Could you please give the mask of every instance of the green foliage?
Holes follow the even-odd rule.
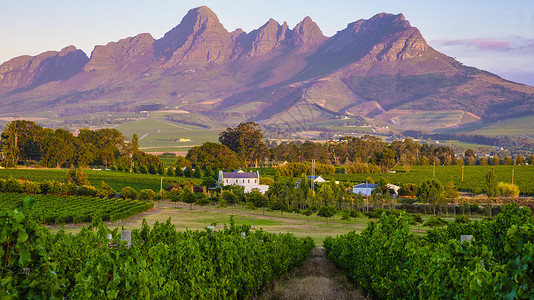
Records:
[[[101,185],[97,192],[96,196],[106,198],[110,198],[115,197],[116,193],[116,191],[104,181],[102,181]]]
[[[39,227],[19,210],[9,212],[0,212],[0,223],[3,229],[0,233],[0,254],[2,265],[0,269],[0,297],[37,299],[66,298],[70,299],[105,298],[176,298],[177,294],[202,299],[247,299],[284,273],[301,264],[315,246],[311,238],[297,238],[289,234],[272,234],[261,231],[251,232],[248,226],[236,226],[231,219],[230,226],[221,231],[176,231],[170,220],[164,223],[156,222],[151,229],[144,220],[142,228],[132,231],[132,247],[128,248],[119,239],[120,234],[117,230],[111,231],[97,218],[89,228],[84,228],[76,235],[66,234],[62,231],[52,235],[46,229]],[[106,240],[106,234],[111,234],[112,240]]]
[[[509,183],[500,182],[497,184],[497,188],[499,192],[499,195],[506,197],[518,197],[519,195],[519,189],[517,185]]]
[[[83,186],[79,186],[76,192],[76,195],[81,196],[85,196],[96,197],[98,192],[98,191],[95,187],[88,185],[81,185]]]
[[[236,128],[228,128],[219,135],[219,142],[224,145],[237,154],[241,161],[243,161],[246,166],[253,166],[257,167],[259,163],[263,162],[267,157],[269,153],[267,146],[263,140],[263,134],[262,134],[258,124],[252,122],[240,123]]]
[[[132,200],[101,198],[74,196],[40,195],[31,195],[31,199],[35,201],[35,205],[32,210],[31,218],[37,222],[45,224],[58,224],[76,222],[84,222],[91,221],[94,215],[99,215],[102,220],[110,220],[114,216],[120,215],[125,218],[153,207],[153,203],[148,203]],[[22,194],[0,193],[0,211],[8,211],[17,208],[27,196]]]
[[[406,183],[401,185],[398,192],[399,196],[415,197],[417,194],[418,187],[416,184],[412,183]]]
[[[328,255],[336,265],[345,271],[348,277],[356,286],[365,290],[371,298],[384,299],[426,299],[451,298],[466,299],[529,298],[534,297],[534,229],[531,210],[521,209],[515,204],[503,206],[503,212],[492,220],[448,223],[445,228],[435,228],[429,231],[427,236],[414,235],[408,228],[409,220],[402,212],[399,216],[383,214],[378,223],[370,222],[360,235],[353,232],[333,238],[329,237],[323,242]],[[460,244],[460,235],[474,235],[474,242]]]
[[[358,174],[379,173],[383,173],[383,170],[378,166],[374,164],[370,163],[359,163],[353,162],[345,166],[347,174]]]
[[[193,165],[197,169],[205,168],[209,167],[213,169],[236,170],[240,164],[237,154],[231,150],[228,146],[222,144],[207,142],[202,145],[194,147],[189,150],[186,157]]]
[[[203,186],[207,186],[205,187],[211,188],[215,187],[217,184],[217,180],[216,180],[212,177],[204,177],[201,184]]]
[[[418,189],[417,196],[420,201],[424,203],[429,203],[433,205],[434,209],[435,214],[435,208],[437,204],[441,203],[444,199],[444,189],[440,182],[436,179],[425,179]]]
[[[137,199],[138,197],[138,192],[134,189],[128,186],[121,189],[120,196],[125,199]]]
[[[449,181],[449,182],[445,188],[445,190],[444,197],[452,199],[455,199],[459,197],[460,195],[460,194],[457,190],[452,181]]]
[[[156,193],[151,189],[144,189],[140,191],[139,192],[139,200],[153,200],[156,195]]]
[[[334,216],[336,214],[337,210],[334,206],[322,206],[318,209],[317,214],[318,216],[326,218],[330,218]]]
[[[495,172],[494,168],[491,168],[488,172],[486,176],[486,193],[487,197],[492,198],[497,196],[498,194],[497,178]]]
[[[262,207],[266,207],[268,204],[268,197],[257,190],[254,190],[250,192],[245,194],[246,201],[249,202],[253,203],[254,206],[259,208]]]
[[[433,216],[432,215],[423,225],[423,226],[430,227],[439,227],[444,226],[448,224],[448,222],[439,217]]]

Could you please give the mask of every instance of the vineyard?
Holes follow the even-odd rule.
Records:
[[[31,212],[31,218],[42,224],[58,224],[82,222],[87,222],[92,220],[97,216],[103,220],[114,220],[123,219],[146,210],[153,207],[154,203],[150,202],[126,199],[115,199],[91,197],[64,196],[46,195],[29,195],[10,193],[0,193],[0,210],[12,210],[22,205],[24,199],[29,198],[35,201],[35,205]]]
[[[464,166],[464,177],[462,182],[462,166],[436,166],[434,178],[438,179],[441,183],[446,184],[451,180],[457,188],[462,190],[480,193],[485,191],[486,175],[491,168],[494,168],[498,181],[506,182],[510,183],[512,179],[512,170],[514,170],[514,184],[518,184],[521,195],[534,195],[534,185],[531,184],[534,177],[534,166],[530,166],[522,165],[518,166],[508,165],[484,166]],[[418,185],[426,178],[433,178],[434,170],[434,166],[412,166],[409,172],[405,172],[403,168],[399,167],[396,173],[371,174],[345,174],[323,175],[326,180],[348,181],[356,183],[361,183],[366,181],[368,177],[372,178],[376,183],[382,177],[394,184],[414,183]]]
[[[159,191],[162,176],[164,188],[173,182],[192,181],[200,181],[194,178],[172,177],[148,174],[144,174],[104,170],[93,170],[89,169],[84,171],[88,176],[92,186],[99,187],[103,180],[114,189],[120,191],[124,186],[129,186],[137,190],[147,189],[151,189],[155,191]],[[59,182],[63,182],[69,169],[0,169],[0,178],[6,178],[12,177],[18,179],[22,178],[37,182],[43,182],[49,180],[54,180]]]
[[[405,215],[383,215],[378,223],[371,222],[360,234],[353,232],[333,238],[327,238],[324,243],[328,255],[336,265],[345,271],[349,279],[355,283],[357,287],[364,289],[372,298],[433,299],[496,299],[503,298],[510,299],[519,298],[532,299],[534,295],[534,223],[531,211],[526,208],[520,209],[516,204],[503,206],[503,212],[493,219],[466,223],[460,219],[444,228],[431,229],[426,236],[415,235],[409,229],[409,218]],[[470,242],[460,242],[461,235],[471,235],[474,239]]]
[[[53,234],[38,225],[20,210],[0,212],[0,223],[3,229],[0,233],[0,259],[1,265],[0,298],[53,298],[86,299],[94,297],[98,299],[178,298],[193,299],[246,299],[275,279],[301,263],[315,246],[311,238],[297,238],[289,234],[272,234],[261,231],[250,232],[250,226],[235,226],[231,218],[230,226],[221,231],[210,230],[178,232],[170,222],[157,223],[151,228],[144,222],[142,228],[131,230],[131,247],[119,240],[121,233],[116,229],[112,231],[103,224],[96,221],[85,227],[76,235],[67,235],[63,231]],[[111,240],[106,239],[111,233]]]

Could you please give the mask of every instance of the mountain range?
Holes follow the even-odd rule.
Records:
[[[271,19],[259,28],[247,33],[240,29],[230,32],[225,29],[214,12],[204,6],[190,10],[178,25],[158,40],[146,33],[95,47],[90,56],[70,45],[58,52],[50,51],[34,56],[16,57],[0,65],[0,117],[81,118],[100,113],[125,114],[148,110],[168,111],[170,120],[197,123],[202,126],[221,127],[247,120],[258,122],[268,126],[289,126],[325,124],[333,120],[376,120],[402,128],[414,128],[414,115],[434,120],[429,128],[449,127],[477,121],[495,121],[534,113],[534,88],[505,80],[489,72],[466,66],[429,46],[418,29],[410,25],[403,15],[380,13],[368,19],[355,21],[331,37],[325,36],[312,18],[306,17],[293,28]]]

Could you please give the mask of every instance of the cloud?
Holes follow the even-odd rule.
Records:
[[[442,46],[465,46],[475,48],[479,50],[488,51],[510,51],[514,49],[514,45],[510,41],[494,40],[482,38],[475,39],[466,39],[450,40],[446,39],[434,40],[430,43]]]
[[[499,41],[484,39],[473,39],[475,40],[470,40],[467,44],[467,46],[471,46],[477,48],[481,50],[489,50],[504,51],[512,50],[511,43],[507,41]]]

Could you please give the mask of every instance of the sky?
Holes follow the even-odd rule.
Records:
[[[310,16],[319,26],[325,35],[331,36],[351,23],[360,19],[368,19],[379,12],[403,13],[412,26],[417,27],[431,47],[467,65],[489,71],[509,80],[534,86],[534,0],[497,1],[493,0],[438,0],[383,0],[379,1],[341,0],[315,1],[293,0],[207,0],[203,1],[187,0],[95,0],[89,1],[57,0],[18,0],[0,2],[0,63],[21,55],[35,55],[50,50],[58,51],[66,46],[73,45],[82,50],[89,56],[95,45],[103,45],[109,42],[147,32],[157,39],[178,24],[189,9],[203,5],[210,7],[228,31],[240,28],[248,32],[262,26],[270,17],[281,23],[287,21],[289,26],[293,27],[306,16]]]

